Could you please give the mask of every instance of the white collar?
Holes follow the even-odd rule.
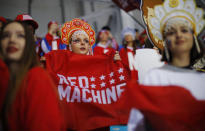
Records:
[[[96,45],[103,48],[107,48],[107,43],[106,45],[99,43]]]
[[[133,47],[129,47],[128,45],[127,49],[133,50]]]

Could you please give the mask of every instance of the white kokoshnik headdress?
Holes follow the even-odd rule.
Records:
[[[152,27],[151,33],[156,37],[161,40],[162,40],[162,34],[164,29],[168,28],[170,22],[169,21],[174,18],[177,20],[182,20],[190,22],[189,26],[192,26],[193,32],[194,30],[195,35],[198,35],[201,31],[203,28],[205,24],[205,20],[203,18],[203,9],[199,8],[197,8],[195,3],[194,0],[165,0],[163,4],[164,5],[156,5],[154,8],[154,16],[149,18],[151,23],[150,24],[151,28]]]
[[[163,33],[167,32],[173,24],[182,24],[182,23],[187,26],[191,28],[189,29],[193,29],[194,34],[195,38],[201,32],[205,25],[205,21],[203,17],[203,9],[196,7],[196,4],[194,0],[166,0],[160,5],[155,5],[153,9],[151,9],[151,12],[147,11],[152,15],[148,15],[147,20],[147,25],[149,30],[149,34],[153,36],[151,38],[154,43],[154,44],[158,44],[161,40],[162,43],[163,39]]]

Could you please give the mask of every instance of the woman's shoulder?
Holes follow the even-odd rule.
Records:
[[[167,72],[177,73],[184,74],[191,74],[200,75],[204,73],[202,73],[197,71],[191,68],[186,68],[178,67],[170,65],[167,64],[167,65],[162,66],[164,67],[158,68]]]
[[[120,49],[120,52],[125,52],[126,50],[124,47]]]
[[[183,68],[177,67],[171,65],[165,64],[164,66],[157,68],[155,68],[151,70],[146,74],[149,75],[153,75],[157,74],[155,75],[160,75],[160,74],[164,76],[169,76],[167,75],[172,74],[176,75],[179,74],[183,75],[182,74],[186,75],[188,74],[193,75],[191,74],[195,75],[199,75],[203,73],[200,73],[194,70],[190,69]]]
[[[0,73],[3,73],[1,75],[5,73],[8,74],[9,74],[7,65],[5,64],[3,60],[0,59]]]
[[[147,75],[151,75],[158,74],[168,72],[170,71],[163,68],[165,68],[165,65],[161,67],[154,68],[148,71]]]
[[[97,50],[103,50],[104,48],[98,45],[97,45],[92,49]]]
[[[35,90],[39,90],[38,87],[43,87],[43,89],[46,89],[51,87],[55,85],[53,83],[51,77],[45,69],[39,66],[38,66],[31,68],[26,75],[25,79],[24,79],[27,84],[26,84],[29,88],[26,89],[29,90],[29,91],[35,89]]]
[[[36,66],[32,68],[28,71],[27,75],[28,77],[32,77],[43,78],[41,77],[46,75],[47,77],[48,74],[46,70],[42,67],[38,66]]]
[[[143,79],[143,84],[152,84],[156,85],[158,84],[160,85],[164,83],[165,84],[171,84],[186,83],[193,82],[193,79],[195,83],[196,81],[200,82],[203,82],[203,79],[205,79],[205,75],[204,73],[200,73],[190,69],[186,69],[173,66],[169,65],[164,65],[164,66],[150,70],[146,75],[144,81]]]

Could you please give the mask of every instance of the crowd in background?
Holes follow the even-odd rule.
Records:
[[[102,53],[98,51],[101,50],[97,48],[101,47],[102,47],[106,49],[113,49],[113,51],[119,51],[123,48],[132,47],[135,51],[135,49],[146,48],[154,48],[153,44],[149,41],[146,31],[146,30],[140,33],[138,29],[132,29],[128,27],[123,30],[122,31],[121,39],[120,43],[117,42],[113,36],[111,32],[111,28],[107,25],[100,30],[96,36],[96,41],[95,45],[92,46],[94,54],[100,54]],[[62,43],[60,36],[60,31],[61,27],[57,21],[50,21],[47,26],[48,28],[47,35],[46,33],[44,37],[36,37],[35,33],[38,28],[38,24],[30,15],[26,14],[21,14],[17,16],[15,20],[22,21],[27,24],[29,25],[29,27],[32,31],[34,33],[36,44],[36,51],[40,57],[44,56],[44,55],[52,50],[64,49],[68,49],[66,46],[66,44]],[[133,44],[127,44],[125,38],[125,33],[129,31],[128,35],[132,35],[132,37],[130,41],[133,41]],[[1,26],[7,22],[7,21],[11,21],[8,18],[8,20],[3,17],[2,16],[0,20]]]

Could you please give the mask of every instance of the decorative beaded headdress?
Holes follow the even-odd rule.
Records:
[[[197,8],[194,0],[164,0],[164,2],[163,3],[159,5],[156,5],[152,8],[150,8],[149,7],[147,16],[146,23],[147,24],[150,37],[154,43],[155,44],[163,43],[163,32],[167,29],[175,22],[180,21],[182,24],[182,22],[188,26],[192,29],[193,29],[194,33],[196,36],[201,32],[205,25],[205,21],[203,17],[203,9],[199,8]]]
[[[76,18],[68,22],[64,23],[63,27],[61,29],[62,34],[61,36],[62,42],[66,44],[71,44],[69,43],[71,38],[74,33],[74,32],[78,31],[78,33],[82,32],[83,34],[84,32],[88,35],[89,39],[89,42],[91,46],[95,43],[95,32],[90,25],[86,22],[80,19]]]

